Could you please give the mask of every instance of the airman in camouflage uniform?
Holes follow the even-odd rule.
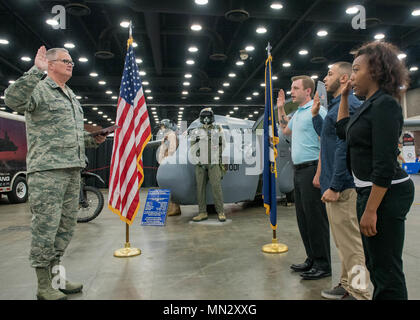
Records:
[[[218,216],[218,220],[222,222],[226,220],[223,205],[223,196],[221,184],[221,180],[225,172],[225,168],[222,162],[222,153],[225,143],[223,133],[221,126],[214,124],[214,114],[211,108],[205,108],[200,113],[200,119],[201,125],[193,133],[191,147],[198,143],[196,154],[198,161],[195,168],[196,181],[197,185],[197,197],[199,208],[199,214],[192,219],[196,222],[208,219],[207,211],[206,192],[207,181],[209,180],[212,188],[212,192],[215,206]]]
[[[5,102],[7,106],[16,111],[25,114],[28,150],[27,157],[27,176],[29,192],[29,203],[32,214],[32,221],[31,225],[32,237],[30,256],[31,266],[35,268],[38,279],[38,288],[37,295],[38,299],[67,299],[65,294],[80,292],[83,286],[77,283],[72,283],[66,280],[64,289],[60,284],[60,291],[52,287],[52,278],[51,269],[59,263],[71,239],[77,222],[78,204],[80,188],[80,171],[85,165],[85,147],[96,147],[105,140],[105,137],[92,138],[84,129],[82,108],[72,90],[65,84],[72,75],[73,63],[67,50],[59,48],[46,51],[45,47],[41,47],[37,53],[34,66],[5,90]],[[48,70],[48,76],[43,80],[45,70]]]

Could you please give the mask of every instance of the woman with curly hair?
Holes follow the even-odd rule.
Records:
[[[365,44],[355,51],[351,77],[343,91],[336,124],[337,134],[340,138],[347,140],[347,165],[354,178],[357,192],[357,213],[360,224],[367,266],[374,286],[373,299],[407,299],[407,291],[403,269],[402,255],[405,232],[405,220],[414,199],[414,184],[407,174],[397,163],[398,142],[402,132],[403,120],[402,110],[399,101],[409,82],[408,72],[405,66],[397,57],[399,50],[390,43],[376,41]],[[366,102],[349,118],[348,98],[351,86],[357,96],[364,97]]]

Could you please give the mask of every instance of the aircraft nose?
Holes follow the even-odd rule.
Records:
[[[185,205],[196,204],[196,188],[194,166],[189,166],[186,164],[173,164],[167,163],[166,158],[160,165],[157,172],[157,181],[160,188],[166,189],[170,189],[171,193],[171,198],[174,202]]]

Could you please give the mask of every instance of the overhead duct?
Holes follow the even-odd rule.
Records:
[[[97,52],[95,52],[95,57],[99,58],[100,59],[110,59],[114,57],[114,53],[112,53],[111,48],[111,37],[115,27],[108,27],[101,32],[99,39],[99,48]]]
[[[235,10],[231,10],[225,13],[225,18],[228,20],[235,22],[243,22],[249,18],[250,16],[250,15],[247,11],[240,9],[233,9]]]
[[[70,14],[71,15],[80,17],[83,16],[89,15],[91,12],[90,8],[86,5],[82,3],[78,3],[74,2],[75,3],[70,3],[65,5],[66,13]]]

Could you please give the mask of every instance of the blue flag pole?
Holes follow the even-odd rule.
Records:
[[[270,217],[270,221],[273,232],[273,236],[272,243],[263,246],[262,251],[268,253],[282,253],[288,251],[288,247],[283,244],[279,244],[276,236],[277,222],[277,192],[276,190],[277,168],[276,164],[277,152],[276,146],[279,141],[277,126],[273,107],[272,88],[272,82],[271,65],[272,61],[270,44],[269,42],[267,48],[268,57],[266,61],[265,78],[265,101],[264,124],[264,159],[263,182],[263,195],[264,205],[266,212]]]

